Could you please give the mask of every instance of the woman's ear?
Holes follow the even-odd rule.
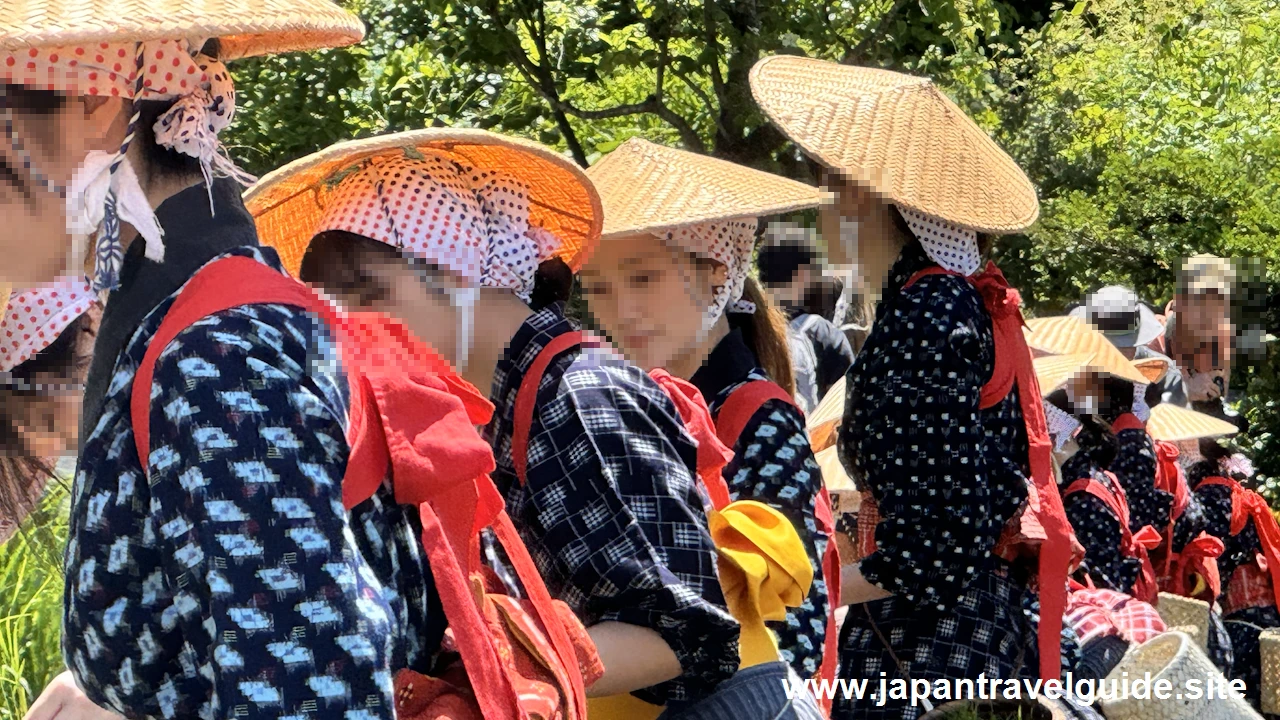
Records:
[[[125,99],[93,96],[86,96],[79,99],[83,114],[78,132],[82,133],[85,144],[89,149],[109,152],[118,149],[126,134],[129,118],[127,105]]]
[[[711,263],[710,284],[713,287],[720,287],[726,285],[728,281],[728,270],[727,265],[717,262]]]

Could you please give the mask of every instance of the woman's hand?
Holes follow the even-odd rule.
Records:
[[[24,720],[124,720],[121,716],[101,708],[90,701],[75,683],[70,671],[65,671],[52,680],[24,717]]]
[[[842,605],[852,605],[865,603],[890,597],[892,594],[866,580],[861,573],[859,565],[855,563],[843,566],[841,570],[841,588],[840,601]]]

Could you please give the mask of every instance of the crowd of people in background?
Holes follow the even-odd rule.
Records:
[[[6,234],[0,333],[0,538],[15,531],[64,456],[75,456],[62,635],[67,668],[33,705],[29,719],[140,717],[350,718],[891,719],[938,717],[907,695],[829,696],[804,681],[1089,678],[1198,669],[1245,681],[1245,697],[1169,705],[1158,718],[1240,718],[1280,712],[1280,666],[1267,665],[1272,630],[1280,628],[1280,524],[1251,484],[1252,464],[1228,440],[1242,429],[1230,372],[1243,334],[1232,313],[1236,269],[1229,260],[1197,255],[1180,267],[1174,299],[1159,313],[1128,287],[1102,286],[1061,316],[1024,317],[1019,295],[992,260],[1001,236],[1028,230],[1040,213],[1036,189],[1013,160],[926,78],[793,56],[765,57],[750,73],[759,108],[808,160],[811,184],[633,138],[585,170],[540,144],[479,130],[431,128],[338,143],[252,181],[217,143],[236,106],[226,59],[356,43],[361,23],[326,0],[280,0],[274,10],[193,9],[160,18],[143,33],[74,12],[0,29]],[[1137,717],[1070,698],[1045,701],[1060,718]],[[776,218],[817,214],[816,228]],[[577,287],[587,315],[569,311]]]

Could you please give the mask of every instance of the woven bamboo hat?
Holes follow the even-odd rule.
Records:
[[[1187,680],[1195,679],[1204,685],[1211,682],[1220,687],[1222,675],[1196,643],[1183,632],[1166,632],[1129,651],[1107,677],[1108,687],[1113,678],[1120,689],[1126,673],[1130,684],[1135,680],[1145,680],[1148,673],[1152,684],[1160,680],[1168,680],[1175,693],[1181,688],[1187,687]],[[1102,696],[1102,708],[1107,720],[1261,720],[1261,716],[1241,697],[1210,697],[1204,692],[1199,698],[1192,699],[1188,693],[1177,699],[1157,700],[1154,695],[1141,699],[1130,696],[1112,699]]]
[[[586,171],[601,196],[605,210],[604,239],[644,233],[655,233],[693,224],[770,215],[816,207],[825,200],[825,192],[808,185],[726,161],[633,138],[627,141]]]
[[[0,318],[3,318],[8,305],[12,291],[12,287],[9,283],[0,282]]]
[[[816,407],[806,417],[806,428],[809,434],[813,451],[818,453],[835,444],[837,428],[844,415],[846,379],[842,377],[832,385]]]
[[[217,0],[189,4],[172,0],[3,0],[0,4],[0,51],[74,46],[96,43],[136,42],[190,38],[220,38],[222,60],[277,53],[346,46],[360,41],[365,33],[360,19],[327,0]]]
[[[1158,380],[1167,369],[1167,362],[1160,359],[1146,359],[1136,362],[1128,360],[1111,343],[1106,336],[1079,318],[1070,316],[1046,317],[1028,321],[1025,333],[1028,346],[1038,354],[1069,355],[1082,354],[1092,356],[1088,362],[1091,369],[1134,383],[1145,384]]]
[[[1064,385],[1078,373],[1088,367],[1093,357],[1092,353],[1072,353],[1061,355],[1046,355],[1034,358],[1033,365],[1042,396],[1046,396]]]
[[[428,150],[451,155],[473,167],[499,170],[529,185],[530,223],[555,235],[562,242],[556,254],[576,273],[599,238],[602,222],[601,200],[580,167],[546,147],[529,141],[471,129],[433,128],[340,143],[269,173],[245,193],[245,201],[256,222],[261,242],[277,249],[286,268],[295,274],[322,218],[332,189],[330,180],[364,159],[410,150]]]
[[[850,66],[796,56],[773,56],[759,60],[749,75],[755,100],[771,120],[810,156],[873,190],[891,202],[975,231],[1000,234],[1020,231],[1032,225],[1039,215],[1037,192],[1024,172],[987,134],[928,79],[877,69]]]
[[[1147,424],[1147,430],[1154,439],[1173,442],[1234,435],[1238,430],[1236,425],[1209,415],[1168,403],[1163,403],[1153,408]]]

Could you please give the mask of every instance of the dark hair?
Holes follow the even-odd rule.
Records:
[[[790,395],[795,395],[795,383],[789,349],[786,318],[768,298],[754,278],[748,277],[745,282],[742,299],[751,302],[757,307],[754,314],[733,313],[727,314],[731,327],[742,330],[745,343],[752,349],[766,374]]]
[[[317,234],[312,240],[303,258],[298,275],[305,282],[319,286],[332,293],[341,293],[359,297],[362,306],[385,295],[389,290],[379,278],[368,270],[378,263],[405,262],[405,258],[393,247],[357,234],[339,230],[329,230]]]
[[[575,279],[574,273],[564,261],[556,256],[540,263],[535,274],[534,285],[530,298],[529,306],[536,311],[558,302],[567,303],[572,295]]]
[[[844,291],[844,282],[838,278],[829,276],[823,276],[810,283],[804,292],[801,303],[801,308],[803,312],[820,316],[828,320],[833,320],[838,303]]]
[[[759,280],[766,287],[778,287],[792,282],[799,270],[804,266],[817,264],[821,257],[811,230],[791,223],[773,223],[764,232],[765,242],[757,251],[756,265],[759,271]]]
[[[1104,376],[1102,380],[1102,396],[1100,400],[1100,414],[1109,422],[1113,422],[1122,415],[1131,412],[1134,399],[1135,387],[1133,383],[1113,376]]]
[[[53,469],[46,459],[31,456],[26,440],[22,437],[21,426],[34,401],[45,399],[49,393],[38,386],[42,375],[78,382],[86,370],[90,357],[77,355],[77,340],[89,319],[82,315],[64,329],[53,343],[30,359],[13,369],[9,374],[13,383],[0,385],[0,518],[18,518],[34,487],[53,474]]]
[[[369,272],[369,266],[380,263],[406,263],[412,261],[398,250],[384,243],[347,231],[331,230],[319,233],[313,238],[301,263],[299,277],[305,282],[317,285],[331,292],[340,292],[361,298],[363,304],[385,294],[388,290],[377,276]],[[538,310],[557,302],[567,302],[571,295],[575,277],[568,265],[560,258],[552,258],[540,264],[536,272],[530,302],[531,309]]]
[[[1094,462],[1104,469],[1108,469],[1119,453],[1119,442],[1108,424],[1090,415],[1077,418],[1081,423],[1081,428],[1075,439],[1081,451],[1086,453]]]

